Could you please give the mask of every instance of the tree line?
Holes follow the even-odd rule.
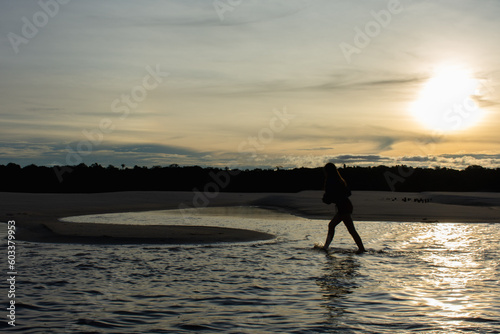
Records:
[[[209,193],[214,192],[294,192],[306,190],[323,190],[324,175],[322,168],[264,169],[259,168],[242,170],[237,169],[171,165],[167,166],[141,167],[137,166],[130,168],[123,165],[119,168],[111,165],[105,167],[96,163],[89,166],[82,164],[75,166],[58,166],[52,167],[31,165],[23,167],[13,163],[0,166],[0,192],[63,193],[81,193],[127,191],[197,191]],[[411,192],[432,191],[500,191],[500,168],[492,169],[479,166],[470,166],[463,170],[458,170],[447,168],[416,168],[405,166],[395,166],[355,167],[345,166],[338,168],[352,190],[366,190]],[[65,168],[67,172],[61,173]]]

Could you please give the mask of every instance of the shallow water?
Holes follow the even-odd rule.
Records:
[[[313,244],[324,241],[327,221],[305,219],[260,209],[234,208],[220,211],[211,209],[198,211],[133,213],[79,217],[69,219],[75,221],[144,224],[186,224],[239,227],[273,233],[278,238],[269,241],[233,244],[180,245],[105,245],[18,243],[17,321],[16,332],[27,333],[187,333],[200,331],[207,333],[403,333],[414,332],[437,333],[498,333],[500,329],[500,224],[358,222],[356,227],[369,251],[361,255],[354,254],[356,247],[343,225],[339,225],[333,244],[333,250],[328,253],[312,250]]]

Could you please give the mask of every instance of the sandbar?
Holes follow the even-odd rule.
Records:
[[[276,210],[311,219],[329,220],[335,212],[334,205],[326,205],[321,202],[322,191],[304,191],[297,193],[221,193],[204,196],[200,193],[186,192],[132,191],[128,192],[93,193],[87,194],[60,194],[0,193],[0,223],[15,219],[17,230],[16,237],[21,240],[41,242],[127,243],[169,243],[233,242],[265,240],[273,237],[269,234],[257,231],[216,227],[170,226],[146,226],[134,227],[129,225],[85,224],[61,222],[61,218],[72,216],[111,213],[208,207],[255,206]],[[500,223],[500,193],[453,193],[443,192],[403,193],[376,191],[354,191],[351,199],[355,207],[353,217],[355,221],[432,222]]]

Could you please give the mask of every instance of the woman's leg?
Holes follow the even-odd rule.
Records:
[[[328,231],[327,238],[323,247],[324,249],[328,249],[328,248],[334,237],[335,229],[336,226],[342,221],[339,215],[337,213],[330,222],[329,225]]]
[[[347,214],[342,217],[342,219],[349,232],[356,243],[358,247],[358,251],[360,252],[364,252],[366,251],[364,247],[361,239],[354,226],[354,224],[351,215]]]

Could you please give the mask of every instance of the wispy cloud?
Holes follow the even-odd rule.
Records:
[[[51,164],[55,159],[64,164],[68,145],[73,148],[86,138],[83,132],[98,129],[102,119],[112,119],[115,131],[106,134],[90,154],[81,156],[85,163],[141,165],[178,163],[220,166],[241,163],[247,166],[317,166],[331,159],[344,159],[349,164],[437,164],[462,166],[467,163],[483,163],[493,167],[497,162],[495,155],[499,151],[500,101],[498,47],[500,4],[494,1],[401,1],[403,11],[392,18],[389,26],[372,36],[366,34],[366,24],[374,20],[373,12],[387,9],[388,1],[357,1],[272,0],[222,1],[231,7],[221,11],[210,1],[100,1],[69,1],[16,55],[7,36],[11,31],[21,36],[25,17],[30,20],[41,8],[37,2],[0,2],[0,121],[0,156],[3,162]],[[488,93],[475,97],[478,106],[487,110],[487,119],[473,130],[445,136],[437,135],[417,124],[408,110],[436,65],[449,61],[460,62],[480,78],[488,81]],[[112,110],[111,103],[142,83],[145,65],[158,64],[171,75],[123,120]],[[277,134],[255,160],[242,159],[237,145],[267,128],[272,110],[286,105],[296,117],[286,130]],[[361,53],[349,65],[339,47],[340,42],[354,43],[358,30],[370,37]]]

